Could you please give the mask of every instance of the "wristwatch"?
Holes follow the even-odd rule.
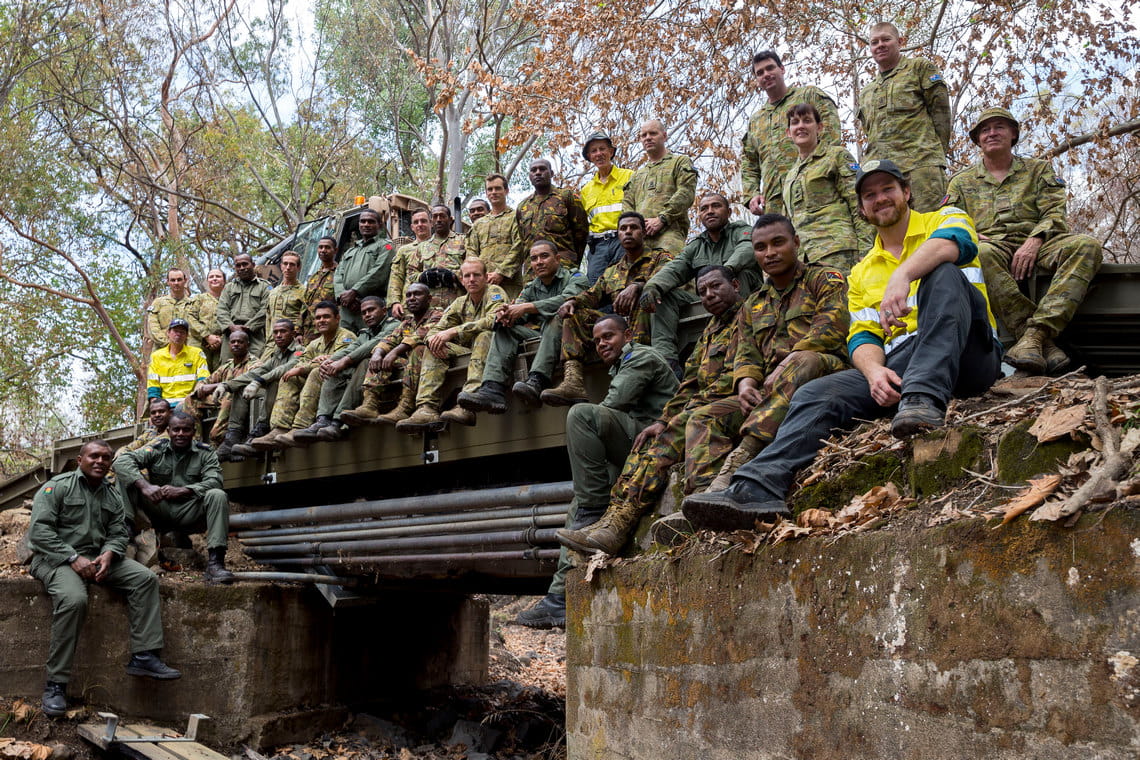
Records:
[[[66,561],[69,565],[71,564],[79,558],[79,554],[78,553],[74,553],[69,557],[68,557]]]

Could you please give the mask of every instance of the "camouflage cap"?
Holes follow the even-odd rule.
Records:
[[[880,160],[872,160],[862,164],[856,174],[855,185],[856,194],[858,194],[865,178],[872,174],[880,172],[889,174],[904,182],[908,181],[906,177],[895,163],[887,159]]]
[[[993,107],[985,109],[981,112],[968,132],[969,136],[976,146],[979,144],[978,137],[978,133],[981,127],[984,122],[994,118],[1002,118],[1008,121],[1013,125],[1014,131],[1012,145],[1016,146],[1019,140],[1020,128],[1020,124],[1007,109],[999,107]]]
[[[588,135],[582,147],[582,155],[584,159],[589,160],[587,153],[587,151],[591,142],[600,140],[606,142],[612,150],[616,153],[616,149],[610,136],[606,133],[598,131]]]

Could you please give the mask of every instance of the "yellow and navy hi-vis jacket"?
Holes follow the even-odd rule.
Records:
[[[148,371],[148,398],[161,397],[171,401],[179,401],[191,393],[198,382],[206,379],[210,373],[205,356],[200,349],[187,345],[175,356],[171,357],[168,346],[155,350],[151,355]]]
[[[848,303],[851,319],[848,335],[848,352],[852,356],[856,348],[867,343],[878,344],[888,354],[918,332],[917,293],[921,280],[911,282],[907,303],[911,311],[900,318],[905,324],[905,329],[897,329],[890,335],[885,335],[879,321],[879,308],[888,280],[898,266],[916,251],[921,244],[931,238],[949,239],[958,245],[959,255],[956,264],[968,281],[976,287],[987,300],[987,309],[990,326],[996,331],[996,324],[988,303],[987,291],[977,253],[978,238],[972,220],[963,210],[948,205],[936,211],[924,213],[911,210],[902,255],[898,258],[884,249],[878,234],[870,251],[853,269],[848,280]]]

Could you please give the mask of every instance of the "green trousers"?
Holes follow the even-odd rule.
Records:
[[[46,668],[47,680],[62,683],[69,682],[76,647],[86,614],[88,600],[87,583],[67,564],[47,569],[39,562],[33,569],[33,574],[41,581],[52,600],[53,610],[48,661]],[[112,563],[107,578],[99,584],[124,593],[127,599],[130,631],[130,650],[132,654],[163,648],[163,639],[158,579],[154,573],[133,560],[118,558]]]
[[[334,377],[324,378],[320,383],[320,394],[317,415],[339,420],[340,414],[347,409],[353,409],[360,405],[363,397],[362,386],[367,373],[368,357],[364,357],[351,372],[343,371]]]
[[[557,317],[547,322],[541,331],[525,326],[516,326],[495,329],[482,377],[483,381],[495,381],[509,386],[513,380],[514,363],[523,342],[536,338],[541,338],[530,367],[530,372],[540,373],[549,381],[552,376],[559,357],[562,336],[561,319]]]
[[[131,486],[126,489],[125,509],[127,519],[134,520],[136,511],[141,510],[147,517],[158,532],[174,530],[185,533],[205,532],[207,548],[222,548],[227,547],[229,503],[225,490],[219,489],[209,489],[201,496],[194,496],[178,501],[163,501],[153,504],[143,498],[137,488]]]

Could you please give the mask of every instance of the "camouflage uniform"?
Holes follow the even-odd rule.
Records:
[[[856,115],[868,142],[861,158],[865,162],[874,159],[891,159],[910,180],[914,210],[924,212],[936,210],[945,193],[947,159],[952,133],[948,88],[940,73],[931,62],[920,58],[901,57],[897,65],[889,71],[878,73],[861,91]]]
[[[410,243],[400,249],[402,256],[398,256],[392,266],[392,274],[388,286],[388,306],[403,302],[404,295],[408,286],[417,282],[422,272],[434,268],[445,268],[458,274],[459,268],[466,255],[465,248],[465,236],[450,232],[445,239],[435,235],[427,240]],[[446,288],[432,288],[432,306],[445,308],[458,297],[459,291]]]
[[[470,354],[464,391],[473,392],[481,385],[485,361],[491,345],[495,309],[510,302],[506,294],[499,286],[489,285],[480,302],[476,303],[466,294],[453,301],[433,327],[428,332],[427,339],[447,329],[457,328],[457,336],[447,344],[447,358],[440,359],[427,350],[423,355],[416,401],[417,407],[426,405],[438,408],[442,400],[440,393],[452,358]]]
[[[170,295],[163,295],[155,298],[147,310],[146,326],[155,349],[167,346],[169,342],[166,335],[166,331],[171,321],[176,318],[187,320],[193,304],[194,298],[190,296],[185,296],[181,299],[175,299]],[[200,347],[200,344],[196,345],[188,340],[188,344]]]
[[[266,310],[265,331],[267,335],[271,335],[273,323],[280,319],[289,319],[293,324],[299,335],[301,335],[302,320],[305,312],[304,293],[304,286],[299,283],[289,286],[280,283],[269,292]]]
[[[337,332],[327,341],[320,335],[308,343],[294,367],[303,369],[302,374],[279,382],[277,394],[270,416],[270,428],[275,429],[305,428],[313,423],[318,405],[322,380],[319,369],[318,358],[332,355],[337,350],[351,344],[356,337],[355,332],[339,326]]]
[[[370,295],[383,297],[389,285],[390,272],[394,267],[393,261],[394,247],[385,235],[381,234],[366,243],[362,239],[344,252],[333,275],[333,291],[338,300],[345,291],[354,290],[359,300]],[[358,310],[353,311],[340,306],[341,325],[347,329],[357,332],[365,326]]]
[[[466,255],[471,258],[479,258],[486,266],[488,274],[498,274],[505,278],[500,285],[512,299],[522,290],[523,279],[522,270],[525,256],[516,245],[516,220],[514,210],[509,207],[499,214],[491,212],[476,222],[466,236]]]
[[[1102,264],[1101,243],[1090,236],[1069,233],[1066,221],[1066,189],[1048,161],[1015,157],[1008,175],[999,183],[980,162],[956,175],[949,184],[947,203],[965,210],[974,220],[979,237],[978,252],[993,310],[1013,336],[1019,338],[1028,327],[1040,328],[1051,338],[1057,336],[1067,325],[1086,294],[1089,284]],[[1036,268],[1053,273],[1050,285],[1038,305],[1024,295],[1009,270],[1012,256],[1025,240],[1035,236],[1044,240],[1036,258]]]
[[[345,357],[349,358],[349,365],[355,368],[350,372],[345,370],[333,377],[322,379],[320,384],[317,416],[326,416],[338,421],[342,411],[355,408],[361,403],[363,379],[367,371],[368,360],[375,346],[387,337],[400,329],[402,323],[397,319],[386,318],[374,328],[364,327],[350,344],[340,349],[329,357],[329,361],[337,361]]]
[[[734,358],[731,381],[734,388],[744,377],[756,380],[762,393],[764,380],[790,353],[797,351],[812,352],[785,366],[776,379],[773,389],[746,417],[741,410],[738,396],[731,396],[708,405],[690,415],[689,426],[704,440],[698,439],[692,444],[708,451],[708,461],[718,464],[742,437],[751,437],[761,446],[771,442],[786,413],[794,390],[811,380],[847,367],[846,340],[850,321],[846,279],[837,270],[817,265],[805,265],[783,293],[769,283],[746,300],[737,317],[737,329],[742,337],[740,347]]]
[[[275,384],[283,374],[294,366],[304,351],[296,340],[282,350],[273,345],[274,351],[264,355],[244,373],[236,377],[224,381],[224,386],[230,395],[230,414],[227,423],[227,433],[240,434],[258,424],[268,423],[268,386]],[[244,390],[253,381],[260,386],[256,405],[242,395]]]
[[[443,310],[437,307],[432,307],[418,320],[410,313],[406,314],[398,331],[392,333],[377,344],[370,356],[384,355],[403,343],[411,348],[397,359],[392,369],[375,372],[367,370],[361,389],[367,394],[371,391],[380,390],[402,370],[403,384],[413,390],[417,388],[425,345],[425,340],[429,332],[443,315]]]
[[[232,357],[216,369],[202,384],[223,383],[243,375],[256,365],[256,358],[247,354],[246,359],[237,365]],[[217,416],[209,435],[210,441],[215,445],[219,445],[224,438],[228,425],[229,415],[232,402],[232,394],[224,394],[217,408]],[[183,411],[201,418],[205,409],[214,405],[199,399],[192,393],[182,404]]]
[[[206,336],[212,333],[214,327],[218,302],[218,298],[207,292],[193,296],[192,301],[185,318],[190,326],[188,341],[189,345],[200,348],[207,357],[208,365],[212,369],[218,365],[220,349],[216,350],[207,348],[205,342]]]
[[[798,150],[787,136],[787,112],[790,107],[803,103],[814,105],[821,117],[824,128],[820,136],[821,145],[839,145],[842,132],[837,107],[833,99],[825,91],[813,86],[796,86],[788,88],[783,98],[776,102],[767,102],[752,115],[743,140],[741,178],[745,198],[750,199],[759,193],[765,196],[765,211],[771,213],[783,213],[782,193],[784,175],[796,160]]]
[[[600,279],[588,289],[571,298],[575,305],[575,313],[563,321],[562,340],[562,359],[584,361],[587,357],[587,351],[593,352],[592,329],[602,314],[597,308],[611,304],[623,289],[634,283],[646,283],[668,262],[674,258],[669,250],[647,248],[631,263],[628,253],[607,269]],[[667,336],[657,328],[657,321],[652,319],[653,315],[641,309],[639,301],[635,301],[632,312],[626,318],[633,332],[633,341],[645,345],[652,343],[666,358],[676,359],[676,335]],[[662,344],[672,349],[670,353],[664,352]]]
[[[656,419],[677,390],[678,381],[663,357],[652,348],[631,341],[623,347],[621,357],[609,371],[611,377],[609,389],[601,404],[581,403],[570,408],[566,421],[566,444],[571,466],[574,500],[566,525],[573,530],[595,522],[606,510],[617,469],[625,462],[637,434]],[[567,552],[564,548],[560,554],[558,568],[547,593],[558,595],[564,594],[565,575],[570,567]]]
[[[549,195],[539,196],[535,192],[522,201],[515,212],[516,226],[515,254],[521,262],[528,255],[530,247],[536,240],[545,239],[555,244],[561,264],[570,268],[577,267],[585,249],[588,237],[589,224],[579,196],[574,190],[563,188],[552,188]]]
[[[249,335],[250,353],[255,356],[260,355],[266,343],[264,325],[268,296],[271,290],[269,283],[263,279],[255,277],[247,282],[235,277],[227,282],[219,297],[212,332],[222,337],[221,360],[228,360],[231,356],[228,345],[228,328],[230,324],[244,325],[244,331]]]
[[[739,221],[731,221],[721,231],[719,240],[714,241],[707,230],[701,233],[687,243],[680,255],[665,264],[647,283],[643,292],[659,298],[665,294],[691,283],[702,268],[711,265],[723,265],[733,270],[739,280],[741,294],[745,296],[763,284],[763,276],[756,262],[751,241],[752,225]]]
[[[169,439],[169,433],[165,430],[160,433],[152,425],[148,424],[141,435],[118,449],[115,453],[116,458],[125,453],[138,450],[151,443],[160,439]]]
[[[305,306],[299,331],[306,343],[316,339],[317,335],[314,319],[314,311],[317,305],[323,301],[337,302],[333,280],[336,267],[332,269],[319,269],[310,276],[305,285],[303,300]]]
[[[638,169],[624,188],[622,201],[623,211],[637,211],[647,219],[658,218],[664,223],[663,231],[653,236],[646,236],[644,243],[646,248],[664,248],[676,256],[684,248],[689,229],[689,212],[694,202],[698,174],[688,157],[667,152],[660,160],[648,163]]]
[[[538,277],[529,282],[514,302],[518,304],[531,303],[537,308],[538,313],[529,315],[519,323],[506,328],[496,323],[491,347],[486,360],[482,381],[494,381],[506,385],[512,376],[514,363],[523,342],[535,338],[542,338],[529,369],[549,380],[557,364],[561,348],[562,322],[556,315],[558,309],[565,300],[582,292],[588,285],[587,278],[579,272],[559,267],[548,286]]]
[[[855,173],[860,166],[843,146],[827,146],[820,144],[806,160],[798,158],[786,174],[783,195],[784,212],[792,221],[800,240],[800,249],[804,261],[834,267],[846,275],[873,243],[875,230],[857,214],[858,203],[854,188]]]

